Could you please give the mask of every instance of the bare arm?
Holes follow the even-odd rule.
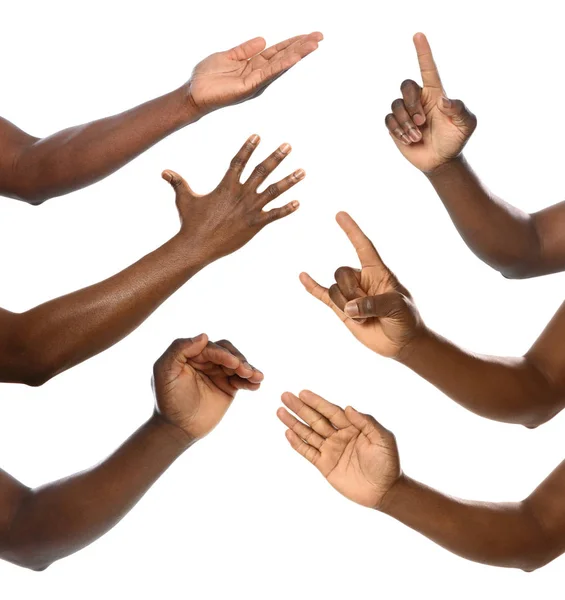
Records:
[[[413,480],[402,473],[395,436],[370,415],[360,413],[350,406],[344,410],[312,392],[304,391],[297,396],[286,392],[282,398],[286,408],[279,409],[278,416],[287,427],[286,436],[292,447],[314,465],[337,491],[358,504],[384,512],[419,532],[450,551],[469,560],[496,566],[521,568],[530,571],[545,565],[565,551],[565,512],[563,501],[565,490],[565,461],[523,502],[498,503],[467,501],[445,495]]]
[[[376,249],[351,217],[345,213],[338,213],[338,221],[356,249],[362,268],[341,267],[335,272],[336,283],[328,289],[317,283],[307,274],[300,275],[302,282],[308,291],[332,309],[357,339],[378,354],[398,360],[423,377],[465,408],[487,418],[534,427],[550,419],[565,407],[565,348],[561,342],[565,333],[565,303],[559,310],[530,350],[523,357],[499,357],[476,354],[462,349],[426,327],[408,291],[382,261]]]
[[[392,102],[391,113],[386,116],[386,125],[397,147],[406,159],[425,174],[438,194],[454,224],[467,245],[480,259],[509,278],[524,278],[565,270],[565,238],[562,233],[565,226],[565,203],[561,203],[531,215],[497,197],[485,187],[461,154],[477,123],[476,118],[460,100],[448,99],[427,40],[423,34],[417,33],[414,38],[422,79],[422,87],[413,80],[405,80],[401,86],[402,97]]]
[[[526,571],[532,571],[543,566],[562,554],[565,550],[565,511],[563,507],[563,497],[565,493],[565,462],[560,464],[538,488],[527,498],[520,502],[499,503],[466,501],[443,494],[403,475],[386,496],[380,510],[416,530],[446,549],[467,559],[494,566],[519,568]]]
[[[322,35],[314,33],[295,37],[268,48],[262,38],[256,38],[227,51],[213,54],[195,67],[191,79],[179,89],[120,114],[67,129],[43,139],[28,135],[4,119],[0,120],[0,194],[38,204],[51,197],[62,195],[89,185],[107,176],[168,135],[217,109],[257,97],[279,76],[317,48]]]
[[[109,457],[97,466],[83,472],[35,489],[30,489],[17,482],[7,474],[0,471],[0,510],[7,518],[0,534],[0,558],[36,570],[43,570],[56,560],[73,553],[90,544],[116,525],[131,509],[158,478],[187,447],[185,439],[171,426],[154,417],[137,430],[128,440]]]
[[[272,200],[289,189],[304,177],[302,169],[258,194],[257,189],[291,150],[288,144],[283,145],[257,167],[245,183],[240,182],[241,173],[259,141],[259,136],[252,136],[240,150],[219,186],[209,195],[196,196],[180,176],[170,171],[163,174],[175,190],[177,207],[181,217],[181,231],[164,245],[116,275],[97,284],[53,300],[20,314],[0,309],[0,381],[39,385],[54,376],[116,343],[139,325],[167,298],[203,267],[243,246],[266,225],[295,211],[299,203],[294,202],[267,212],[262,209]]]
[[[154,386],[156,397],[156,409],[153,416],[107,459],[91,469],[35,489],[28,488],[0,470],[0,558],[36,570],[43,570],[52,563],[85,547],[100,537],[113,527],[126,515],[167,468],[191,445],[209,433],[221,419],[240,389],[257,390],[263,377],[259,371],[245,366],[246,358],[228,341],[209,342],[206,335],[195,338],[175,341],[156,363],[154,369]]]

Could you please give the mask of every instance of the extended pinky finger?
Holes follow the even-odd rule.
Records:
[[[295,200],[282,207],[272,209],[263,213],[262,220],[262,224],[263,226],[288,216],[297,210],[299,206],[299,202]]]
[[[285,434],[288,441],[293,449],[303,456],[310,462],[315,466],[321,454],[318,450],[311,446],[302,439],[295,433],[292,430],[288,429]]]
[[[405,145],[409,146],[411,143],[411,141],[400,126],[394,115],[392,113],[385,116],[385,123],[392,137],[399,142]]]

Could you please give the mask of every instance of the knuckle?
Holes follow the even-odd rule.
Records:
[[[269,174],[269,170],[265,165],[263,162],[255,167],[254,172],[255,176],[264,177],[268,175]]]
[[[267,187],[265,191],[267,195],[271,198],[276,198],[279,194],[279,188],[277,184],[272,184]]]
[[[335,277],[336,281],[342,280],[349,275],[350,271],[350,268],[345,266],[341,266],[336,270],[334,274],[334,279]]]
[[[241,156],[236,156],[231,160],[230,165],[230,167],[236,169],[243,167],[244,163],[244,161]]]
[[[396,127],[396,120],[393,114],[390,113],[386,115],[385,120],[385,125],[390,129],[392,129]]]
[[[373,312],[375,307],[375,301],[374,297],[368,296],[361,299],[361,308],[366,312]]]

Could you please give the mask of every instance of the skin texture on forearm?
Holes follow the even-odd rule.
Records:
[[[4,519],[0,541],[0,557],[16,564],[40,571],[55,561],[71,554],[90,544],[117,524],[131,509],[167,468],[182,454],[189,444],[189,438],[179,429],[154,416],[137,431],[107,459],[95,467],[65,479],[34,489],[26,488],[4,473],[0,473],[0,482],[3,488],[10,488],[11,492],[2,491],[6,499],[0,505],[3,515],[10,515],[9,519]]]
[[[0,380],[7,382],[17,382],[39,385],[57,374],[89,358],[116,343],[136,328],[164,301],[206,264],[197,255],[199,248],[192,248],[189,241],[179,234],[156,250],[121,272],[99,283],[53,300],[20,314],[0,310],[0,326],[3,332],[0,342]]]
[[[522,503],[494,503],[466,501],[447,496],[405,476],[388,492],[380,510],[427,537],[448,550],[466,559],[495,566],[520,568],[526,570],[532,570],[544,563],[547,551],[548,541],[540,524]]]
[[[510,503],[497,503],[466,501],[447,496],[403,475],[386,495],[380,510],[400,521],[450,551],[470,560],[495,566],[512,567],[530,571],[545,565],[565,551],[565,513],[562,500],[565,489],[565,462],[560,464],[538,488],[525,501]]]
[[[17,149],[11,162],[12,169],[4,169],[0,178],[0,194],[34,203],[39,203],[49,198],[68,193],[94,183],[116,171],[163,138],[198,118],[196,111],[191,108],[183,88],[179,89],[117,115],[67,129],[42,139],[35,138],[22,132],[4,120],[0,120],[0,132],[8,134]]]
[[[565,245],[559,232],[565,224],[565,202],[531,215],[509,204],[486,189],[464,158],[460,156],[426,175],[438,194],[455,226],[467,245],[480,259],[509,278],[526,278],[561,271],[565,266]]]
[[[562,409],[565,401],[565,391],[561,383],[550,376],[565,360],[565,356],[557,357],[552,356],[556,336],[561,334],[550,325],[531,349],[524,357],[493,357],[467,352],[439,335],[429,330],[414,342],[399,359],[404,364],[431,383],[448,396],[472,412],[491,419],[534,427],[550,419]],[[562,307],[559,315],[563,330],[565,318],[565,311]],[[548,360],[555,361],[549,365]]]

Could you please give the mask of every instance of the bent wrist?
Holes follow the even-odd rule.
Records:
[[[181,121],[181,126],[185,126],[196,122],[206,115],[207,113],[195,104],[187,82],[172,92],[171,92],[175,97],[178,108],[177,112]]]

